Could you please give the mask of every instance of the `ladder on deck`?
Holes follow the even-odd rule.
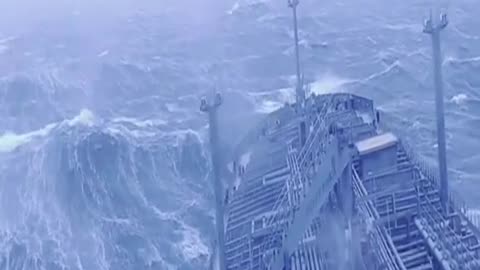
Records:
[[[327,201],[329,194],[333,189],[335,184],[350,161],[351,155],[348,148],[340,148],[337,138],[333,137],[326,146],[326,155],[321,159],[318,171],[314,172],[312,177],[304,176],[303,185],[305,189],[304,194],[298,206],[294,208],[292,220],[287,227],[283,234],[281,248],[280,252],[273,257],[272,269],[282,269],[290,260],[290,255],[295,251],[305,232],[312,223],[322,207]],[[313,181],[306,180],[311,178]]]
[[[297,206],[301,199],[302,194],[301,193],[304,189],[303,184],[298,176],[300,175],[300,171],[299,166],[297,160],[297,151],[291,143],[288,148],[287,159],[287,164],[290,171],[291,176],[287,182],[288,188],[288,205],[293,206]]]
[[[264,267],[272,269],[281,269],[290,262],[290,257],[298,246],[302,238],[321,208],[327,200],[336,183],[351,160],[352,153],[348,147],[342,147],[338,137],[331,133],[330,125],[339,114],[329,112],[334,97],[325,103],[322,109],[316,116],[306,141],[298,155],[292,145],[288,146],[287,162],[291,171],[291,175],[284,186],[283,190],[275,204],[273,211],[278,214],[272,216],[266,224],[270,231],[261,249],[265,255],[263,261]]]
[[[327,126],[326,121],[326,115],[329,111],[330,107],[333,102],[333,95],[329,100],[323,104],[321,110],[317,113],[312,126],[312,130],[306,140],[305,144],[301,149],[299,154],[293,146],[293,141],[289,142],[287,154],[287,163],[290,170],[290,175],[282,189],[273,207],[272,212],[276,213],[267,220],[266,226],[270,231],[266,238],[261,246],[260,253],[264,254],[262,261],[263,265],[267,266],[278,248],[278,239],[283,237],[283,234],[298,205],[302,196],[301,191],[306,192],[303,183],[304,179],[300,171],[306,164],[306,157],[312,155],[312,150],[317,147],[325,132]],[[315,158],[320,159],[320,152],[317,151]]]
[[[310,226],[314,218],[327,199],[339,177],[350,161],[351,155],[349,149],[345,148],[340,148],[338,139],[328,134],[318,138],[322,142],[321,149],[316,149],[315,156],[319,155],[319,159],[312,159],[310,164],[304,162],[309,166],[301,167],[296,162],[293,153],[289,158],[294,174],[290,181],[287,181],[285,194],[279,198],[289,197],[289,211],[277,212],[284,217],[276,216],[273,223],[279,223],[283,225],[281,228],[274,228],[265,246],[266,249],[273,248],[271,256],[264,264],[271,269],[282,269],[289,260],[290,255],[294,252],[308,227]],[[307,168],[308,172],[302,172],[302,168]],[[283,219],[287,219],[287,222],[279,222]],[[314,148],[307,151],[313,153]],[[312,163],[317,163],[314,167]],[[310,156],[308,154],[303,157]]]

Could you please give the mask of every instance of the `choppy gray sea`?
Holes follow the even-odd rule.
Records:
[[[294,71],[291,11],[283,1],[201,1],[166,1],[160,5],[151,1],[110,1],[94,4],[52,0],[51,6],[19,0],[19,4],[3,2],[0,24],[0,269],[69,269],[205,269],[208,265],[214,235],[213,218],[213,189],[208,179],[209,163],[206,117],[199,112],[199,98],[215,88],[223,92],[225,102],[220,114],[222,143],[226,153],[255,120],[293,99]],[[337,0],[333,1],[303,0],[299,7],[299,22],[302,66],[306,79],[315,93],[346,91],[369,97],[384,111],[389,122],[430,162],[434,165],[436,150],[430,38],[422,32],[422,24],[432,4],[424,1]],[[480,166],[480,29],[480,5],[474,0],[461,0],[441,3],[448,12],[451,22],[443,36],[446,118],[449,165],[452,185],[473,208],[480,204],[479,182]]]

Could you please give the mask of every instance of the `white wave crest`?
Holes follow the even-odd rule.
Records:
[[[461,59],[450,56],[447,56],[443,62],[444,66],[446,64],[465,64],[477,62],[480,62],[480,56],[473,57],[469,58],[463,58]]]
[[[409,31],[417,33],[422,31],[421,26],[422,25],[415,24],[411,24],[401,23],[399,24],[387,24],[383,26],[384,28],[388,30],[399,31]]]
[[[166,125],[167,123],[166,121],[161,119],[147,120],[139,120],[134,118],[126,117],[120,117],[113,119],[114,124],[115,123],[127,123],[132,124],[138,127],[144,128],[146,127],[150,127],[162,125]]]
[[[101,58],[108,55],[110,53],[109,50],[106,50],[102,52],[97,55],[97,57]]]
[[[183,238],[178,247],[181,251],[184,257],[188,260],[193,260],[202,256],[208,256],[210,252],[208,247],[202,240],[200,236],[200,232],[196,229],[188,225],[184,224],[182,234],[183,234]]]
[[[71,120],[67,120],[67,123],[71,126],[82,125],[89,126],[89,127],[94,125],[95,120],[95,116],[94,115],[90,110],[86,109],[82,109],[79,114],[72,119]]]
[[[465,103],[465,102],[468,98],[469,97],[465,94],[461,93],[462,94],[458,94],[454,96],[450,99],[450,102],[452,102],[458,105],[461,105]]]
[[[263,114],[267,114],[279,109],[286,103],[291,103],[295,102],[295,92],[294,88],[283,88],[265,92],[257,93],[249,93],[249,95],[255,99],[257,104],[255,112]],[[355,81],[340,77],[330,73],[326,73],[325,75],[319,76],[317,80],[309,84],[310,92],[309,94],[314,93],[319,95],[322,94],[340,92],[341,86]]]
[[[259,105],[255,111],[258,113],[264,114],[268,114],[277,110],[283,106],[283,104],[282,103],[277,101],[265,100]]]
[[[173,146],[177,147],[182,145],[183,143],[187,138],[187,136],[192,136],[202,144],[204,144],[205,140],[205,134],[203,134],[194,130],[190,129],[180,129],[170,132],[166,132],[161,134],[162,137],[172,137],[176,140],[173,144]]]
[[[180,112],[184,112],[186,111],[185,109],[180,107],[177,103],[166,103],[165,105],[168,111],[172,113]]]
[[[19,147],[32,141],[35,139],[43,138],[49,135],[53,129],[64,123],[68,124],[70,126],[82,125],[91,126],[93,125],[94,117],[93,113],[87,109],[83,109],[79,114],[72,119],[61,121],[63,122],[49,124],[42,128],[37,130],[21,134],[17,134],[13,132],[6,132],[0,136],[0,153],[6,153],[11,152],[15,150]]]
[[[339,92],[341,86],[342,86],[353,81],[346,79],[345,79],[329,73],[327,73],[314,82],[310,84],[310,89],[312,93],[319,94],[323,94],[330,93]]]
[[[225,12],[229,15],[231,15],[238,11],[242,8],[252,6],[259,4],[266,3],[270,2],[270,0],[238,0],[240,1],[236,1],[230,9]]]
[[[361,80],[359,81],[363,83],[367,83],[370,81],[378,78],[390,73],[390,72],[396,68],[400,67],[400,62],[397,60],[383,70],[380,71],[376,73],[374,73],[367,77]]]
[[[38,130],[22,134],[16,134],[12,132],[7,132],[0,136],[0,152],[4,153],[13,151],[22,145],[26,144],[36,138],[46,137],[51,131],[52,129],[56,127],[56,124],[49,124],[43,128]]]

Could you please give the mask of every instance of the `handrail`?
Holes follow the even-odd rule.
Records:
[[[449,190],[449,206],[463,215],[459,216],[465,221],[466,221],[469,227],[476,236],[480,241],[480,230],[478,220],[474,219],[473,215],[469,214],[469,209],[471,209],[467,204],[455,190]],[[435,169],[436,166],[429,165],[421,158],[415,153],[406,141],[402,140],[402,145],[405,152],[412,163],[416,165],[419,170],[435,188],[440,188],[438,169]]]
[[[303,190],[304,187],[303,187],[301,179],[299,179],[300,172],[295,154],[295,152],[292,146],[293,145],[290,145],[287,159],[292,170],[294,176],[292,177],[291,181],[293,185],[292,189],[294,198],[294,202],[290,205],[296,206],[298,202],[298,196],[300,186]]]
[[[302,148],[299,154],[299,161],[298,161],[300,168],[304,168],[305,161],[312,151],[315,142],[323,142],[317,139],[321,134],[322,131],[325,132],[327,126],[328,127],[327,123],[328,111],[331,107],[334,100],[334,96],[331,96],[327,102],[323,103],[323,108],[322,106],[321,112],[317,113],[314,122],[312,126],[312,131],[309,135],[304,146]]]
[[[343,115],[346,112],[342,111],[337,113],[333,112],[329,112],[336,98],[333,94],[328,100],[324,102],[321,111],[315,114],[315,119],[310,127],[309,133],[304,145],[299,152],[297,158],[287,155],[287,161],[291,166],[291,176],[286,182],[279,197],[275,203],[273,209],[276,214],[268,219],[267,225],[271,230],[267,237],[267,239],[262,246],[262,252],[273,246],[272,244],[279,230],[282,241],[285,236],[285,232],[288,228],[290,222],[283,222],[273,229],[277,220],[284,218],[288,218],[295,213],[297,206],[301,204],[302,199],[306,196],[309,185],[306,183],[309,177],[308,172],[313,167],[326,155],[322,150],[318,156],[316,152],[313,156],[311,154],[321,149],[325,148],[327,144],[331,144],[331,139],[329,125],[339,116]],[[293,191],[293,202],[287,199],[289,211],[283,212],[276,211],[285,201],[286,197],[291,199],[292,196],[291,191]],[[304,197],[298,195],[300,185],[302,189]],[[288,153],[293,149],[289,146]],[[307,173],[303,172],[307,169]]]
[[[409,144],[409,143],[402,139],[402,145],[405,152],[408,158],[416,165],[417,165],[421,172],[426,176],[430,183],[437,187],[440,187],[439,170],[437,166],[435,165],[428,164],[425,160],[418,156],[418,155]],[[465,214],[466,208],[466,204],[454,190],[450,190],[449,195],[451,201],[453,202],[454,206],[458,208],[461,212]]]
[[[283,224],[286,224],[278,229],[282,230],[280,232],[280,241],[282,241],[283,243],[284,238],[288,236],[286,234],[285,236],[286,229],[287,231],[290,224],[290,221]],[[270,247],[276,236],[277,230],[276,231],[276,227],[274,231],[273,229],[271,232],[264,248]],[[290,209],[293,210],[287,213],[289,214],[294,214],[297,209],[297,205],[301,205],[298,203],[295,205],[290,205]],[[306,176],[300,172],[297,173],[296,176],[303,178],[309,176]],[[334,138],[330,138],[327,142],[329,145],[333,143]],[[310,186],[305,184],[305,185],[302,186],[306,188]],[[272,261],[269,261],[267,263],[268,266]],[[301,202],[303,197],[299,197]],[[290,215],[285,217],[288,218],[292,216]],[[273,259],[276,254],[274,252],[274,256],[271,258]],[[324,156],[321,157],[324,158]]]
[[[469,264],[465,262],[478,260],[473,255],[469,249],[456,233],[449,225],[447,219],[445,219],[442,213],[438,211],[438,209],[434,207],[429,198],[425,195],[425,203],[420,203],[420,209],[419,213],[420,217],[425,219],[426,222],[424,227],[429,231],[431,235],[435,234],[441,240],[440,243],[443,247],[449,251],[453,260],[455,260],[457,266],[467,267],[466,270],[471,269],[473,270]],[[464,254],[460,262],[458,259],[458,254]],[[445,233],[449,233],[451,238],[449,240]]]
[[[407,156],[412,163],[418,167],[418,168],[427,178],[435,187],[440,188],[439,169],[437,165],[429,164],[415,152],[408,142],[404,139],[402,139],[401,144]],[[451,189],[449,191],[449,205],[459,212],[462,213],[467,222],[476,227],[475,234],[476,232],[477,237],[480,237],[480,232],[479,228],[480,224],[473,219],[472,216],[467,213],[469,209],[471,209],[468,205],[455,190]],[[385,129],[391,130],[397,133],[397,136],[401,135],[398,129],[393,128],[384,122],[380,122],[380,126]]]
[[[316,114],[315,120],[313,124],[313,130],[309,134],[305,143],[297,157],[290,160],[292,165],[291,169],[293,169],[289,178],[282,189],[281,193],[275,203],[273,209],[274,212],[283,205],[286,199],[288,200],[290,189],[290,183],[293,183],[292,187],[297,187],[302,184],[303,192],[306,192],[305,180],[300,170],[304,169],[305,160],[311,152],[314,147],[315,142],[321,133],[325,131],[325,121],[323,121],[335,97],[331,96],[329,101],[323,104],[321,112]],[[261,251],[263,252],[271,247],[279,228],[283,240],[283,234],[289,223],[288,222],[279,224],[280,227],[272,228],[270,233],[267,235],[267,239],[262,246]],[[282,211],[277,214],[270,217],[267,221],[267,227],[272,227],[276,225],[275,222],[287,215],[288,216],[293,211]],[[295,211],[295,205],[289,205],[288,207]],[[294,192],[298,192],[298,188],[293,188]],[[287,164],[290,158],[287,154]],[[290,145],[288,150],[292,150]],[[319,157],[315,157],[315,162]],[[301,196],[298,198],[301,200]]]
[[[479,258],[469,251],[469,249],[454,231],[448,225],[441,228],[437,227],[447,223],[443,213],[439,212],[432,204],[427,196],[425,196],[425,203],[420,203],[419,215],[427,221],[424,227],[430,231],[430,233],[436,233],[442,240],[442,245],[453,255],[458,253],[449,241],[448,242],[445,236],[445,229],[452,234],[454,243],[459,245],[466,257],[461,262],[457,261],[458,256],[454,256],[454,259],[458,265],[462,265],[466,269],[473,269],[469,264],[465,265],[466,259],[470,259],[472,261],[478,261]],[[403,149],[409,159],[417,168],[422,176],[428,181],[430,185],[436,188],[440,188],[439,173],[437,166],[428,164],[414,151],[406,141],[402,140]],[[479,239],[480,235],[480,231],[471,216],[468,213],[468,208],[466,202],[453,190],[449,190],[449,207],[451,207],[460,213],[460,219],[466,221],[469,228]],[[433,224],[433,228],[427,225],[429,224]]]
[[[323,112],[317,115],[316,121],[313,126],[312,134],[307,141],[301,151],[299,155],[299,160],[300,158],[299,164],[300,168],[305,167],[308,161],[308,157],[314,150],[318,149],[318,144],[322,145],[321,144],[325,141],[322,139],[318,139],[321,137],[328,137],[329,128],[331,123],[335,122],[336,117],[344,115],[346,111],[332,112],[327,113],[326,111],[330,108],[330,104],[325,107]],[[321,115],[324,118],[320,118]]]
[[[301,191],[296,187],[302,186],[302,189],[305,193],[305,189],[307,186],[302,183],[302,175],[298,167],[295,157],[290,156],[291,160],[292,168],[292,175],[289,180],[287,180],[285,187],[289,187],[291,183],[292,185],[293,195],[295,199],[293,203],[289,205],[291,211],[283,212],[271,217],[267,223],[267,226],[273,227],[278,219],[288,218],[290,214],[295,213],[296,209],[303,197],[297,193]],[[266,250],[273,246],[272,244],[275,240],[278,235],[278,230],[280,230],[280,236],[282,242],[285,236],[284,233],[288,228],[289,222],[280,223],[278,227],[272,228],[262,248],[262,252]],[[282,194],[281,194],[280,198],[290,195],[289,189]],[[278,206],[274,207],[275,210]],[[278,205],[278,203],[275,204]],[[281,199],[276,202],[281,200]]]
[[[398,254],[396,249],[392,242],[385,238],[386,233],[383,228],[376,224],[375,223],[374,233],[372,236],[373,240],[380,251],[378,253],[379,256],[384,263],[388,265],[388,269],[406,270],[406,269]],[[363,214],[374,220],[379,218],[379,214],[369,200],[365,200],[358,204],[360,209]],[[367,192],[363,186],[357,172],[352,165],[353,186],[355,195],[359,198],[366,196]]]
[[[407,156],[412,163],[417,166],[418,170],[426,177],[431,184],[437,188],[440,188],[439,173],[438,175],[439,170],[437,165],[433,165],[429,164],[415,152],[408,142],[404,139],[402,139],[401,144]],[[468,205],[456,191],[451,188],[449,190],[449,206],[456,210],[460,215],[461,219],[466,222],[469,228],[480,241],[480,225],[479,220],[475,219],[472,214],[469,213],[469,209],[475,209],[468,206]],[[383,129],[390,130],[396,132],[398,136],[402,134],[401,130],[395,128],[390,126],[384,122],[378,123]]]

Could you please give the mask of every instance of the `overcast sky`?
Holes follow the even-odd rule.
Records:
[[[0,3],[0,8],[2,15],[0,17],[0,28],[1,34],[14,34],[14,32],[23,32],[33,28],[39,24],[46,24],[54,28],[57,24],[60,30],[63,24],[67,24],[74,22],[75,24],[90,25],[94,29],[108,28],[110,24],[118,23],[118,19],[127,17],[139,12],[148,13],[156,15],[166,14],[180,21],[188,21],[200,23],[204,25],[213,25],[217,18],[222,15],[234,2],[230,0],[219,1],[213,0],[162,0],[158,1],[154,0],[47,0],[43,1],[33,0],[2,0]]]

